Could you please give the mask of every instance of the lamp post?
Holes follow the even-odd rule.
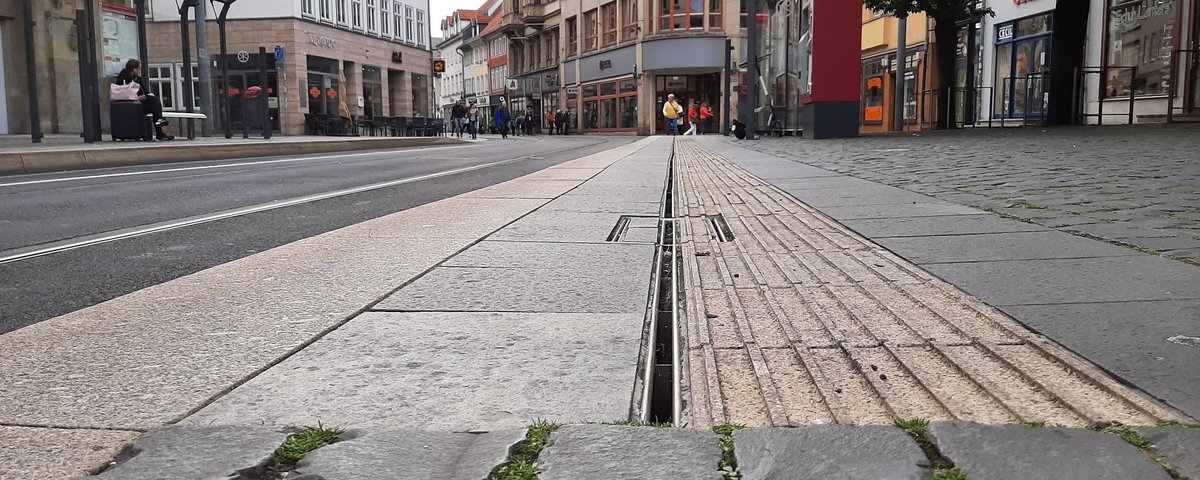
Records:
[[[226,24],[228,12],[230,7],[236,0],[210,0],[210,2],[215,7],[217,3],[221,4],[221,8],[218,14],[217,19],[219,30],[219,37],[221,58],[222,86],[221,90],[222,120],[224,130],[225,138],[232,139],[231,120],[229,105],[229,84],[227,50],[227,39]]]

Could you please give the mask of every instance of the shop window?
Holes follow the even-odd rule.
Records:
[[[584,40],[583,41],[583,51],[587,52],[597,48],[597,32],[598,28],[597,19],[597,10],[592,10],[585,13],[583,19]]]
[[[625,96],[620,99],[621,118],[620,128],[627,129],[632,129],[637,127],[637,96]]]
[[[629,79],[620,81],[620,93],[624,94],[627,93],[637,93],[637,88],[636,81],[632,79]]]
[[[1132,93],[1139,96],[1164,95],[1170,92],[1171,66],[1171,52],[1174,48],[1174,40],[1179,34],[1175,31],[1178,2],[1165,2],[1153,0],[1118,1],[1112,0],[1109,7],[1106,62],[1111,67],[1136,67],[1136,74],[1129,68],[1115,68],[1108,71],[1104,93],[1106,97],[1126,97]]]
[[[617,88],[616,83],[605,83],[600,85],[599,92],[600,96],[606,96],[615,95],[617,92]]]
[[[638,11],[638,0],[622,0],[621,11],[621,17],[622,33],[621,40],[626,41],[631,40],[636,38],[639,29],[638,22],[639,18]]]
[[[578,50],[578,36],[577,21],[576,17],[571,17],[566,20],[566,27],[568,39],[568,43],[567,56],[569,57],[575,55]]]
[[[603,36],[602,37],[602,46],[606,47],[614,45],[617,40],[617,6],[616,2],[612,2],[605,5],[601,6],[601,16]]]
[[[864,63],[863,68],[864,87],[863,92],[863,109],[862,118],[864,124],[883,124],[885,96],[884,83],[884,68],[879,58]]]

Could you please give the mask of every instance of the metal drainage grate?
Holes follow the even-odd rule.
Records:
[[[710,236],[720,242],[731,242],[734,238],[734,234],[722,213],[715,215],[706,215],[705,217],[709,230]]]

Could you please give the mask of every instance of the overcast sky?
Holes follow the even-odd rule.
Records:
[[[431,17],[432,21],[430,23],[431,33],[433,37],[441,37],[440,22],[454,11],[458,9],[478,9],[484,2],[484,0],[430,0]]]

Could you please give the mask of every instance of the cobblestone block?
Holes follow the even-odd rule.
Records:
[[[841,479],[905,480],[927,479],[930,473],[927,458],[915,442],[903,431],[893,427],[825,425],[787,429],[747,429],[734,432],[735,448],[739,468],[745,480],[818,480]]]

